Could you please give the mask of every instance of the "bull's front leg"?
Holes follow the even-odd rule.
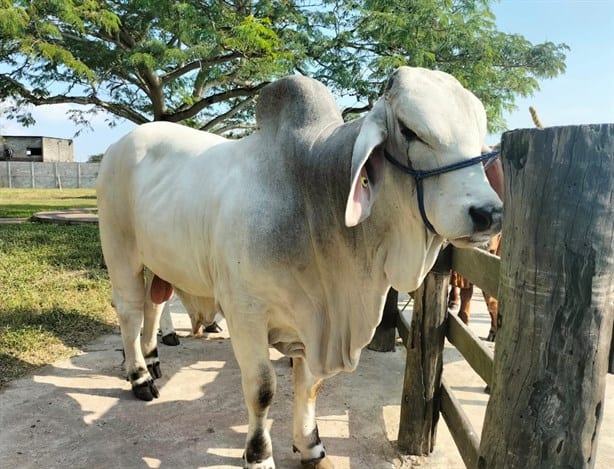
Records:
[[[294,451],[300,453],[302,466],[306,469],[332,469],[333,465],[326,456],[325,448],[320,439],[316,419],[316,401],[318,392],[323,381],[314,377],[309,370],[304,358],[293,358],[294,398],[294,420],[293,424]]]
[[[263,317],[244,317],[238,322],[233,322],[233,318],[227,318],[228,327],[235,356],[241,370],[242,386],[249,418],[244,455],[245,469],[275,469],[270,435],[266,423],[269,408],[272,402],[276,389],[276,375],[269,358],[267,324]]]

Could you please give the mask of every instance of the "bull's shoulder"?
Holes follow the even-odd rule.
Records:
[[[322,127],[334,122],[343,123],[342,116],[331,92],[322,84],[316,80],[301,76],[288,76],[266,86],[261,92],[256,111],[257,123],[259,128],[264,132],[277,132],[282,129],[287,130],[317,127]]]

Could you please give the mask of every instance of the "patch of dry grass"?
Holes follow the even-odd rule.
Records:
[[[35,212],[73,208],[95,208],[97,205],[96,197],[94,189],[40,189],[0,188],[0,218],[12,218],[31,217]]]

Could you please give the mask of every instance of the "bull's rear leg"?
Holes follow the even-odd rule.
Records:
[[[122,338],[127,376],[131,384],[134,395],[141,400],[150,401],[160,395],[149,372],[143,353],[141,338],[141,327],[143,323],[144,287],[141,273],[133,283],[134,289],[129,296],[127,288],[114,289],[113,298],[120,325]],[[127,283],[123,283],[121,287],[126,287]]]
[[[170,308],[170,302],[167,301],[165,304],[160,317],[160,330],[162,335],[161,339],[163,344],[170,346],[176,346],[180,344],[180,340],[174,328],[171,315]]]
[[[241,370],[242,386],[249,417],[244,456],[245,469],[275,469],[270,435],[266,425],[267,414],[276,390],[276,376],[269,358],[267,322],[265,317],[258,315],[247,317],[243,315],[238,323],[227,317],[227,321],[234,353]]]
[[[157,332],[159,327],[161,314],[167,302],[159,303],[152,302],[151,293],[145,297],[143,327],[141,337],[141,348],[143,352],[149,373],[155,379],[161,378],[162,374],[158,352],[157,343]]]
[[[300,452],[302,468],[325,469],[334,467],[326,456],[326,451],[320,439],[316,419],[316,401],[318,392],[322,383],[322,379],[316,379],[309,370],[304,359],[299,357],[293,359],[294,399],[294,419],[293,424],[294,452]]]

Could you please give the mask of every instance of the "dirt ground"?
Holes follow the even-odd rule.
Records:
[[[0,467],[15,468],[207,468],[240,468],[247,420],[242,397],[239,372],[226,332],[202,338],[187,337],[189,322],[179,303],[173,305],[173,318],[182,338],[179,347],[159,346],[164,376],[159,380],[160,398],[148,403],[134,399],[121,369],[121,340],[118,334],[105,336],[91,344],[79,355],[42,369],[31,376],[12,382],[0,395]],[[399,454],[396,448],[405,353],[400,343],[393,353],[380,353],[364,350],[358,369],[353,373],[344,373],[326,381],[318,400],[318,419],[320,434],[336,469],[425,468],[460,469],[465,468],[442,419],[439,425],[436,449],[429,458],[410,458]],[[291,371],[288,361],[272,350],[271,354],[278,377],[278,388],[269,416],[277,468],[300,468],[298,457],[292,454],[292,398]],[[488,397],[483,391],[485,384],[462,360],[459,354],[448,344],[446,348],[445,377],[468,413],[479,435]],[[605,411],[600,433],[596,468],[608,468],[614,465],[614,376],[609,375]],[[471,326],[480,337],[487,335],[489,320],[481,297],[476,293]]]

